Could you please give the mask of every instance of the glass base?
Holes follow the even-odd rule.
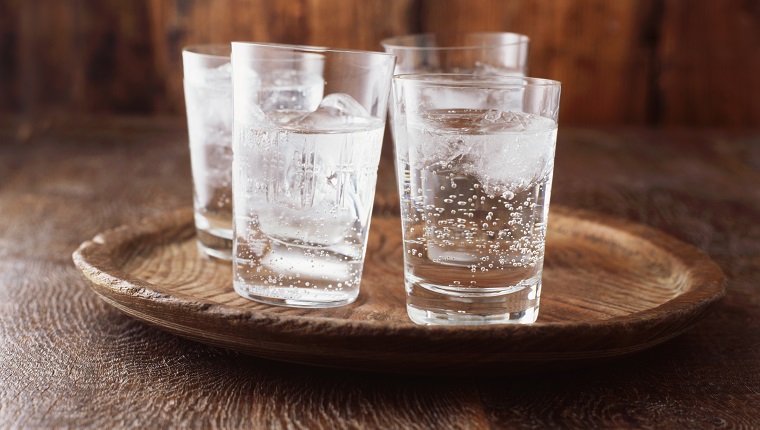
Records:
[[[246,242],[238,237],[233,264],[233,287],[240,296],[259,302],[274,305],[304,308],[321,308],[342,306],[354,302],[358,296],[363,265],[362,253],[363,249],[357,246],[345,246],[337,245],[330,247],[290,244],[274,239],[266,239],[264,243]]]
[[[204,258],[216,261],[231,262],[232,258],[232,232],[229,230],[229,237],[225,237],[227,232],[222,232],[217,229],[213,232],[208,231],[196,228],[198,238],[197,243],[200,255]]]
[[[235,281],[234,286],[235,291],[241,296],[264,304],[293,307],[302,308],[325,308],[336,307],[346,305],[354,302],[358,296],[358,292],[338,292],[322,291],[304,288],[293,288],[253,287],[249,285],[241,285]]]
[[[498,324],[527,324],[535,322],[538,316],[541,283],[540,278],[538,280],[509,288],[502,294],[491,293],[483,296],[478,296],[464,292],[459,294],[426,288],[417,284],[407,283],[407,313],[413,322],[423,325],[475,325]]]

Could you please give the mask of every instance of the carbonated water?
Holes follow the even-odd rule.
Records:
[[[294,306],[336,306],[352,302],[358,295],[372,207],[384,125],[383,120],[369,118],[352,98],[334,94],[325,98],[317,110],[306,115],[280,113],[269,126],[235,123],[235,157],[233,166],[235,202],[234,234],[236,239],[234,252],[234,285],[238,294],[264,302]]]
[[[404,236],[405,272],[409,314],[414,321],[426,323],[458,312],[450,307],[456,302],[461,314],[472,315],[472,323],[482,323],[492,313],[494,318],[521,321],[536,321],[540,291],[549,196],[551,186],[557,126],[555,121],[532,114],[489,110],[459,109],[428,111],[396,132],[396,139]],[[464,317],[458,323],[468,323]]]
[[[231,183],[232,141],[232,90],[230,74],[230,63],[218,67],[200,72],[185,79],[185,91],[194,191],[195,221],[199,244],[202,254],[224,260],[230,260],[232,245],[232,212]]]

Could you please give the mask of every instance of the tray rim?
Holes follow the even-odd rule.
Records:
[[[659,332],[658,327],[666,327],[685,319],[691,322],[666,335],[654,336],[646,343],[615,347],[614,340],[609,348],[593,351],[556,351],[564,361],[586,358],[590,354],[596,357],[624,355],[660,344],[687,331],[710,310],[721,301],[725,294],[725,277],[719,266],[700,250],[649,226],[585,210],[552,205],[550,214],[557,214],[599,224],[641,238],[675,256],[687,270],[690,277],[699,277],[702,281],[667,301],[657,306],[625,315],[602,320],[538,322],[526,325],[450,326],[423,326],[412,323],[391,325],[386,322],[373,320],[360,320],[302,315],[287,315],[258,312],[219,303],[213,303],[175,292],[168,294],[160,287],[119,269],[109,257],[114,250],[111,240],[117,238],[124,242],[171,229],[187,229],[193,218],[192,208],[184,208],[146,217],[136,222],[107,230],[82,243],[72,256],[75,265],[91,282],[92,289],[107,302],[133,317],[181,335],[192,338],[143,313],[139,313],[117,301],[119,297],[139,300],[147,304],[160,304],[192,308],[205,316],[232,326],[245,326],[269,332],[273,327],[290,335],[297,335],[300,327],[308,326],[317,328],[320,334],[310,339],[317,345],[323,340],[349,339],[353,336],[391,338],[400,336],[410,340],[423,340],[428,343],[465,341],[500,340],[517,341],[521,338],[550,335],[554,336],[575,335],[580,331],[590,333],[589,338],[599,338],[599,332],[611,338],[633,332],[646,331]],[[545,357],[548,351],[537,352],[516,350],[507,352],[517,358],[525,359]],[[215,344],[201,337],[194,340]],[[237,349],[228,345],[220,344],[228,348]]]

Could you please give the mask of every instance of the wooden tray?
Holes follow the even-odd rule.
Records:
[[[232,290],[230,265],[202,260],[197,253],[192,210],[180,210],[107,231],[82,244],[72,257],[101,298],[133,317],[188,338],[274,360],[353,369],[402,372],[519,373],[581,365],[637,352],[664,342],[690,329],[724,296],[724,277],[718,266],[698,250],[651,228],[587,212],[554,206],[550,216],[543,289],[538,322],[531,325],[509,325],[448,327],[415,325],[406,316],[400,224],[399,217],[374,217],[372,223],[361,293],[355,304],[337,308],[312,310],[268,306],[241,298]]]

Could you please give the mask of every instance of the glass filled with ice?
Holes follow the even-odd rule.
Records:
[[[408,315],[418,324],[481,324],[534,322],[538,314],[545,243],[554,160],[561,83],[537,78],[446,74],[396,75],[393,80],[392,115],[401,208]]]
[[[187,46],[183,51],[184,86],[193,182],[195,221],[198,247],[201,255],[207,258],[227,261],[231,260],[232,242],[232,207],[231,184],[232,144],[232,89],[230,55],[230,45],[212,45]]]
[[[358,296],[368,235],[394,61],[394,57],[385,53],[335,50],[313,47],[233,42],[232,57],[234,87],[233,160],[234,229],[233,282],[235,290],[242,296],[265,303],[299,307],[330,307],[352,303]]]
[[[396,55],[395,74],[442,73],[474,74],[482,76],[527,76],[530,38],[524,34],[505,32],[430,32],[432,33],[410,34],[387,38],[381,41],[384,51]],[[391,128],[386,137],[389,145],[393,133]]]

